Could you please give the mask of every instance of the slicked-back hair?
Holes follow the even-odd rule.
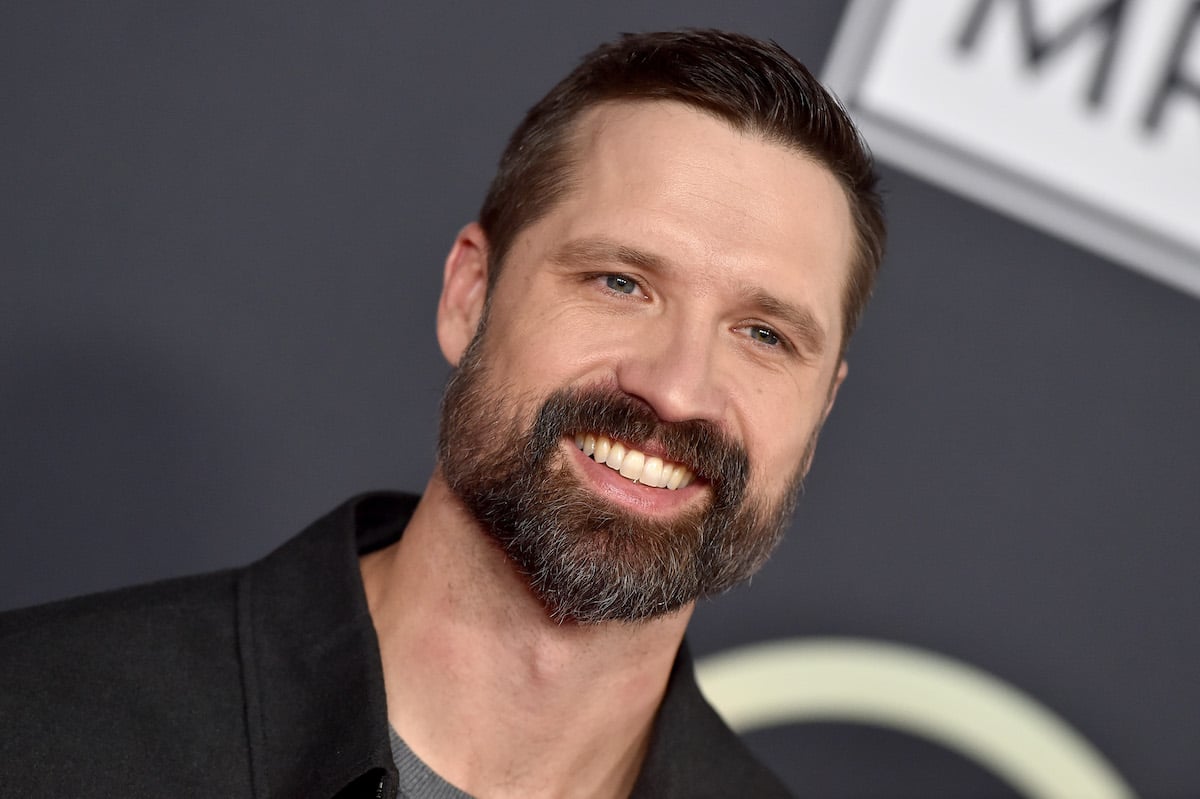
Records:
[[[856,245],[843,300],[842,348],[848,343],[871,292],[884,251],[885,225],[871,154],[844,108],[803,65],[774,42],[765,42],[743,35],[712,30],[688,30],[662,33],[627,34],[588,53],[579,66],[530,109],[509,140],[478,217],[489,242],[489,294],[518,233],[548,213],[571,188],[575,124],[583,112],[603,102],[672,100],[704,111],[730,124],[734,129],[795,150],[828,168],[846,192],[855,230]]]

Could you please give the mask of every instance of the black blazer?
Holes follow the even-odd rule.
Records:
[[[384,797],[395,796],[396,776],[390,749],[380,657],[359,574],[358,556],[397,541],[409,519],[417,498],[381,492],[353,498],[260,561],[245,568],[167,581],[0,614],[0,794],[16,797]],[[772,774],[757,762],[699,694],[685,646],[678,655],[633,797],[781,797],[789,794]]]

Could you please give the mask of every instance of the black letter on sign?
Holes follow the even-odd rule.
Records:
[[[1106,39],[1100,54],[1088,94],[1088,104],[1099,107],[1105,94],[1121,31],[1121,27],[1127,6],[1127,0],[1109,0],[1080,14],[1056,34],[1042,36],[1036,26],[1033,0],[1014,0],[1017,5],[1020,34],[1023,41],[1025,61],[1028,67],[1036,71],[1049,56],[1059,52],[1089,29],[1098,26],[1105,30]],[[973,47],[995,0],[978,0],[973,9],[959,38],[958,46],[961,51],[967,51]]]
[[[1194,79],[1190,80],[1182,73],[1191,41],[1191,34],[1195,31],[1200,20],[1200,0],[1195,0],[1186,11],[1167,62],[1167,68],[1155,94],[1149,105],[1143,126],[1150,132],[1155,132],[1159,126],[1167,99],[1175,92],[1189,94],[1200,102],[1200,82]]]

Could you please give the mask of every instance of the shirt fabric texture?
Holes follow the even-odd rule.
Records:
[[[392,754],[380,656],[361,581],[358,557],[399,540],[417,500],[399,493],[373,493],[351,499],[264,558],[246,567],[145,585],[0,614],[0,786],[5,797],[189,796],[384,799],[395,796],[399,778]],[[750,753],[699,694],[686,644],[678,654],[632,797],[784,797],[790,794]]]
[[[389,733],[394,762],[398,775],[398,786],[397,799],[475,799],[470,795],[452,785],[435,772],[414,753],[389,724]]]

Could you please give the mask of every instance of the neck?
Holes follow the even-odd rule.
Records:
[[[691,609],[647,622],[585,625],[553,623],[520,574],[435,474],[399,543],[363,558],[362,569],[369,607],[380,643],[390,722],[414,752],[442,777],[466,792],[489,796],[626,796],[632,789]]]

